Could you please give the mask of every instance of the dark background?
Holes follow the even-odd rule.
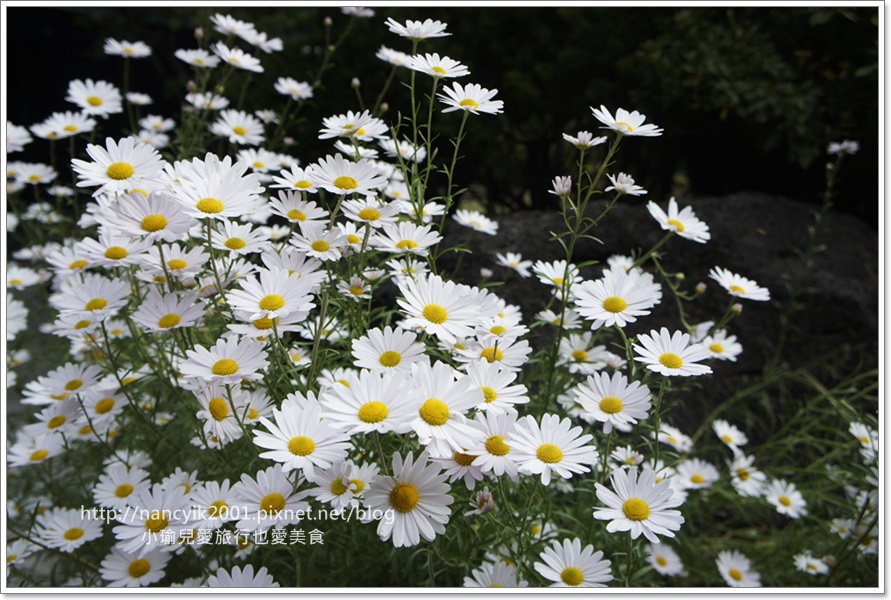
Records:
[[[561,133],[598,129],[588,106],[637,109],[666,131],[664,137],[629,141],[616,169],[631,173],[654,200],[664,202],[668,196],[718,196],[741,191],[760,191],[816,203],[823,186],[826,143],[847,138],[861,141],[861,154],[847,164],[836,208],[858,216],[878,228],[878,16],[876,8],[634,8],[535,7],[531,8],[399,8],[376,8],[372,19],[361,19],[334,58],[335,67],[325,75],[323,88],[303,114],[307,124],[291,153],[308,163],[331,149],[312,135],[324,117],[358,107],[349,79],[360,77],[366,103],[372,105],[390,68],[373,54],[382,44],[409,53],[410,42],[386,31],[385,18],[440,19],[453,35],[425,42],[421,50],[448,55],[468,65],[472,74],[462,80],[497,89],[506,106],[504,115],[474,117],[457,175],[493,213],[551,207],[550,180],[556,175],[574,173],[575,150],[561,139]],[[189,68],[172,56],[175,49],[197,47],[192,30],[199,25],[211,32],[210,14],[221,11],[256,24],[257,29],[284,40],[285,52],[268,55],[253,49],[267,71],[254,78],[245,109],[281,108],[284,100],[271,86],[279,75],[308,80],[318,67],[324,36],[323,17],[333,17],[332,37],[339,35],[349,19],[336,8],[62,8],[8,8],[8,113],[10,122],[28,126],[45,119],[51,112],[74,108],[64,101],[69,80],[91,78],[122,84],[122,59],[102,54],[105,37],[146,41],[155,51],[149,59],[132,60],[131,90],[150,93],[156,102],[147,112],[178,118]],[[391,117],[408,109],[407,93],[394,84],[387,96]],[[45,160],[46,148],[38,140],[15,158]],[[461,119],[447,114],[436,123],[446,135]],[[237,79],[225,95],[234,100],[241,85]]]

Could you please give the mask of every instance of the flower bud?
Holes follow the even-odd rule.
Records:
[[[675,277],[678,282],[683,282],[685,279],[685,274],[681,272],[675,274]]]
[[[733,314],[738,315],[742,313],[743,309],[743,307],[741,303],[734,303],[730,308],[730,310]]]
[[[480,273],[483,278],[489,278],[493,276],[493,272],[491,269],[485,268],[480,268]]]
[[[203,27],[196,27],[194,31],[194,35],[196,39],[200,40],[204,38],[204,31]]]
[[[382,102],[379,108],[381,114],[385,113],[387,112],[389,108],[389,104],[386,102]]]
[[[186,85],[186,88],[188,92],[193,93],[197,91],[197,85],[195,81],[191,80],[189,80]]]
[[[702,294],[706,292],[707,287],[706,283],[702,282],[701,282],[696,285],[696,286],[695,290],[697,294]]]
[[[287,136],[283,138],[283,144],[286,146],[291,146],[295,144],[295,140],[293,137]]]
[[[837,563],[837,558],[833,555],[830,554],[825,556],[822,559],[825,564],[830,567],[834,567]]]
[[[483,490],[476,493],[475,500],[470,503],[474,509],[465,514],[470,515],[472,514],[477,515],[484,514],[490,511],[494,508],[494,498],[487,486]]]
[[[326,27],[330,27],[333,25],[333,21],[331,18],[331,17],[326,16],[324,20],[324,26]]]
[[[351,86],[355,89],[357,89],[361,87],[361,83],[359,79],[360,78],[354,77],[351,81]]]

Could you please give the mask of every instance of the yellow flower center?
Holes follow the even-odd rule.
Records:
[[[253,325],[260,330],[267,330],[271,329],[278,324],[279,318],[272,319],[268,317],[264,317],[253,321]]]
[[[418,247],[418,243],[413,240],[406,239],[400,241],[396,244],[397,248],[403,250],[409,250],[414,249]]]
[[[181,270],[187,267],[186,261],[179,259],[172,259],[167,262],[167,266],[172,270]]]
[[[294,187],[300,189],[306,189],[311,188],[313,184],[310,182],[306,180],[300,180],[294,184]]]
[[[373,208],[366,208],[359,211],[359,216],[362,220],[369,221],[375,221],[379,219],[381,215],[379,211]]]
[[[248,412],[246,417],[250,420],[255,420],[259,417],[259,413],[255,408],[251,407]]]
[[[358,244],[362,241],[357,235],[353,234],[349,234],[348,233],[347,238],[348,243],[353,244]]]
[[[297,209],[291,209],[287,214],[288,218],[291,220],[301,221],[305,221],[307,217],[303,212]]]
[[[259,161],[255,161],[252,165],[254,168],[261,169],[265,168],[265,164],[263,162]]]
[[[690,478],[691,482],[695,484],[701,484],[704,482],[704,478],[702,475],[698,474],[693,474]]]
[[[290,439],[288,443],[288,448],[291,453],[297,456],[305,457],[313,453],[315,449],[315,444],[311,438],[304,436],[297,436]]]
[[[63,535],[64,538],[69,541],[74,541],[80,539],[84,533],[83,529],[75,527],[67,530]]]
[[[41,180],[41,176],[37,174],[35,174],[28,177],[29,181],[36,182],[42,181]]]
[[[462,466],[470,466],[473,462],[476,456],[466,454],[458,452],[453,452],[453,458],[455,462]]]
[[[434,426],[442,426],[449,420],[450,412],[448,406],[440,400],[433,398],[428,398],[419,410],[420,417],[427,423]]]
[[[94,106],[99,106],[103,104],[103,100],[100,97],[96,96],[89,96],[86,100],[89,105]]]
[[[419,501],[419,494],[417,488],[411,484],[407,483],[401,483],[394,487],[390,494],[391,505],[400,512],[407,513],[413,510],[417,505]]]
[[[552,282],[557,286],[562,286],[564,282],[564,279],[560,277],[554,277],[553,279],[552,277]]]
[[[240,250],[246,246],[246,242],[242,238],[234,237],[227,240],[224,244],[226,247],[232,250]]]
[[[125,483],[120,485],[116,488],[114,493],[116,497],[121,498],[126,498],[132,493],[134,488],[131,484]]]
[[[363,481],[358,479],[350,479],[349,482],[350,484],[355,486],[354,494],[359,495],[364,489],[365,485]]]
[[[65,416],[61,415],[54,417],[47,422],[47,427],[50,429],[55,429],[59,427],[64,424],[67,420]]]
[[[480,358],[484,358],[490,363],[496,361],[500,362],[503,358],[503,353],[501,349],[497,349],[494,347],[489,347],[482,350],[480,354]]]
[[[133,166],[125,162],[114,162],[107,167],[106,175],[115,180],[122,180],[130,178],[134,174],[134,170]]]
[[[742,573],[738,570],[734,568],[729,569],[729,574],[731,578],[737,581],[742,581],[743,577]]]
[[[315,251],[320,252],[325,252],[330,249],[330,245],[326,241],[322,240],[316,240],[311,244],[311,248]]]
[[[616,122],[616,125],[622,127],[626,129],[628,133],[631,133],[635,130],[632,126],[625,122]]]
[[[746,481],[748,480],[750,476],[746,468],[739,468],[741,469],[737,469],[737,475],[741,481]]]
[[[722,345],[717,343],[712,343],[714,344],[709,345],[709,350],[717,354],[723,353],[724,349]]]
[[[224,210],[224,206],[222,202],[215,198],[207,197],[199,200],[196,204],[196,208],[200,211],[206,214],[218,214]]]
[[[612,296],[605,299],[602,305],[605,310],[612,313],[619,313],[627,308],[627,302],[623,299],[616,296]]]
[[[779,503],[786,507],[790,506],[792,502],[791,501],[787,496],[783,495],[781,495],[778,499]]]
[[[163,512],[164,511],[153,511],[145,522],[145,526],[147,530],[153,533],[156,533],[164,529],[168,526],[168,520]]]
[[[745,290],[741,287],[737,285],[732,285],[728,287],[730,291],[745,295],[746,294]]]
[[[447,320],[448,314],[445,308],[436,304],[429,304],[424,308],[423,315],[427,320],[435,324],[442,324]]]
[[[69,124],[63,127],[63,130],[70,133],[73,133],[78,131],[77,127]]]
[[[258,306],[263,310],[272,311],[279,310],[285,305],[285,301],[283,297],[277,294],[269,294],[261,299]]]
[[[43,449],[39,449],[31,454],[29,458],[33,462],[41,461],[46,458],[49,454],[48,450]]]
[[[330,488],[331,492],[338,496],[342,495],[348,490],[348,486],[344,484],[342,480],[338,478],[332,481]]]
[[[500,325],[496,325],[489,329],[489,331],[494,335],[501,335],[506,332],[508,332],[506,328]]]
[[[481,386],[480,389],[483,392],[485,401],[488,404],[493,402],[497,399],[498,395],[496,391],[492,388],[488,386]]]
[[[622,510],[627,518],[634,521],[641,521],[645,520],[649,517],[650,511],[648,504],[643,500],[639,498],[631,498],[624,502]]]
[[[69,264],[69,269],[73,270],[77,270],[82,269],[87,266],[87,261],[85,260],[76,260]]]
[[[228,504],[223,500],[216,500],[209,505],[208,510],[208,515],[211,517],[216,517],[221,515],[228,508]]]
[[[110,411],[114,407],[115,401],[113,398],[104,398],[99,401],[95,404],[94,411],[98,414],[104,414]]]
[[[133,579],[138,579],[147,574],[151,568],[150,562],[147,559],[141,558],[131,562],[128,568],[128,573]]]
[[[505,437],[498,435],[493,435],[488,438],[485,445],[487,451],[494,456],[505,456],[510,450],[510,446],[505,443]]]
[[[575,567],[567,567],[560,573],[561,580],[566,584],[573,587],[581,585],[584,581],[584,577],[582,571]]]
[[[333,185],[338,188],[344,190],[350,190],[358,188],[358,182],[353,178],[345,175],[338,177],[334,180]]]
[[[575,361],[580,362],[588,362],[588,353],[583,350],[576,350],[572,352],[572,357]]]
[[[389,412],[387,405],[379,401],[369,401],[361,406],[358,412],[358,416],[360,420],[366,423],[377,423],[382,421],[388,416]]]
[[[234,133],[240,136],[244,136],[247,132],[245,128],[241,126],[236,126],[232,129]]]
[[[675,219],[668,219],[667,222],[668,225],[674,226],[677,232],[680,233],[685,231],[685,228],[683,224],[679,221]]]
[[[349,291],[350,293],[356,296],[361,296],[364,292],[364,288],[361,286],[357,285],[349,287]]]
[[[559,463],[563,459],[563,454],[560,448],[555,445],[549,443],[545,443],[538,447],[536,454],[537,458],[543,462],[549,464]]]
[[[470,98],[465,98],[458,103],[462,107],[468,107],[472,109],[479,108],[479,104],[474,100]]]
[[[142,219],[140,225],[143,230],[149,232],[155,232],[163,229],[167,226],[168,222],[164,215],[158,214],[153,214],[147,216]]]
[[[83,381],[78,379],[73,379],[66,383],[64,387],[67,391],[74,391],[78,389],[83,386]]]
[[[671,353],[665,353],[660,356],[659,360],[662,365],[670,369],[679,369],[683,365],[683,361],[677,354]]]
[[[106,250],[104,254],[106,258],[113,260],[120,260],[125,258],[129,255],[125,248],[118,246],[111,246]]]
[[[236,373],[239,367],[237,362],[231,359],[221,359],[212,366],[212,374],[220,376],[228,376]]]
[[[9,286],[15,286],[22,285],[23,281],[20,279],[10,279],[8,283]]]
[[[179,324],[181,320],[180,316],[174,313],[170,313],[161,317],[158,322],[158,326],[163,329],[169,329]]]
[[[431,70],[436,73],[442,75],[446,75],[447,71],[442,67],[437,65],[438,66],[433,66]]]
[[[285,499],[283,495],[277,492],[273,492],[263,497],[260,502],[260,509],[269,513],[277,513],[285,507]]]
[[[599,406],[602,411],[608,414],[615,414],[619,412],[623,409],[623,403],[619,398],[612,396],[605,396],[600,402]]]
[[[395,351],[386,351],[379,356],[379,361],[382,366],[390,368],[399,365],[402,359],[401,354]]]
[[[214,419],[219,422],[225,419],[229,414],[229,405],[227,401],[221,398],[212,398],[208,405],[208,409]]]
[[[721,439],[725,442],[729,444],[733,444],[733,438],[729,435],[725,434],[721,436]]]
[[[667,560],[662,556],[656,556],[655,560],[657,564],[663,567],[667,565]]]

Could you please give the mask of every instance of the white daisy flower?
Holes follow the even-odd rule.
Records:
[[[238,282],[241,288],[229,291],[226,295],[227,302],[232,308],[251,313],[248,319],[252,321],[265,318],[274,319],[287,316],[293,312],[301,313],[304,319],[314,306],[311,295],[312,285],[308,280],[290,276],[287,270],[275,268],[270,270],[260,269],[258,278],[252,277],[243,278]]]
[[[712,428],[716,435],[727,445],[733,449],[736,449],[747,444],[748,440],[747,436],[735,426],[724,420],[717,419],[712,423]]]
[[[698,345],[689,345],[690,335],[679,331],[670,334],[668,329],[663,327],[660,331],[653,330],[649,334],[640,334],[637,339],[640,345],[634,343],[633,348],[637,354],[636,361],[645,364],[648,369],[666,376],[697,376],[712,373],[711,367],[697,363],[708,357],[708,352],[702,347]]]
[[[255,30],[249,30],[240,33],[239,36],[245,41],[267,53],[278,52],[283,50],[283,41],[279,38],[268,38],[266,33]]]
[[[680,485],[684,489],[704,489],[712,486],[719,478],[718,470],[711,464],[697,458],[683,461],[676,466],[677,474],[674,478]]]
[[[360,369],[383,370],[409,370],[412,364],[424,359],[424,346],[417,342],[417,337],[411,332],[394,330],[388,326],[384,329],[377,328],[369,330],[366,335],[352,341],[352,354],[354,358],[354,365]]]
[[[648,192],[643,188],[635,184],[635,180],[629,175],[625,173],[620,173],[616,176],[606,175],[612,185],[605,188],[605,192],[616,190],[617,195],[624,194],[634,196],[639,196],[644,195]]]
[[[525,385],[510,385],[516,380],[518,373],[499,362],[493,362],[482,357],[466,363],[464,368],[475,387],[483,393],[483,401],[475,407],[481,411],[494,414],[500,414],[516,412],[516,405],[529,403],[528,390]]]
[[[668,212],[663,211],[655,202],[648,202],[647,209],[663,230],[674,232],[681,237],[700,243],[704,243],[710,239],[710,233],[707,225],[697,218],[692,208],[688,206],[679,211],[677,203],[673,197],[669,199]]]
[[[829,567],[823,560],[813,557],[810,552],[805,552],[795,555],[793,559],[796,569],[811,575],[821,575],[829,572]]]
[[[405,323],[408,327],[417,327],[445,341],[454,343],[459,338],[471,337],[474,333],[471,326],[482,316],[477,295],[468,287],[444,280],[437,275],[427,277],[419,276],[416,280],[408,279],[398,284],[403,297],[396,300],[408,316]]]
[[[400,157],[406,161],[412,161],[418,163],[422,162],[426,157],[426,148],[421,145],[416,146],[410,141],[405,139],[397,141],[397,140],[388,138],[378,139],[378,143],[388,156],[393,158]],[[392,174],[388,175],[391,179],[402,180],[402,173],[397,168]],[[408,194],[406,190],[406,199],[408,199]],[[378,163],[382,165],[387,163]]]
[[[126,266],[141,263],[144,255],[152,244],[149,240],[120,235],[112,230],[105,229],[100,232],[99,239],[85,238],[77,243],[78,249],[84,253],[88,261],[95,265],[113,268],[120,266]]]
[[[613,580],[610,561],[603,558],[603,551],[595,552],[593,545],[586,545],[583,549],[581,542],[578,538],[571,539],[566,538],[561,541],[555,540],[539,555],[543,562],[536,562],[533,567],[543,578],[555,582],[549,587],[606,587],[605,584]]]
[[[730,587],[761,587],[760,575],[752,570],[751,563],[743,554],[737,551],[721,551],[718,555],[716,562],[719,572]]]
[[[764,496],[768,503],[774,506],[779,513],[795,519],[808,514],[806,501],[794,484],[782,479],[776,479],[771,481],[764,492]]]
[[[377,169],[370,165],[368,161],[364,159],[354,162],[347,160],[340,154],[333,156],[329,155],[312,166],[314,182],[317,186],[329,192],[342,195],[355,193],[368,195],[375,189],[386,186],[386,180]]]
[[[737,337],[732,335],[728,335],[727,331],[722,329],[714,332],[714,334],[706,336],[699,344],[708,350],[710,357],[722,360],[736,361],[736,357],[742,352],[742,346],[736,341]]]
[[[399,51],[394,50],[382,45],[375,55],[378,58],[395,66],[407,66],[410,59],[409,55]]]
[[[195,108],[201,110],[220,110],[226,108],[230,104],[229,100],[221,96],[216,95],[210,92],[205,93],[190,93],[186,95],[185,100]]]
[[[52,140],[63,139],[83,133],[89,133],[95,128],[96,124],[95,120],[82,113],[69,111],[54,113],[43,122],[31,127],[31,131],[38,137]]]
[[[653,436],[661,442],[669,445],[680,453],[688,453],[692,448],[692,439],[678,429],[662,422],[658,434]]]
[[[236,155],[239,162],[247,163],[255,172],[266,173],[272,171],[278,171],[282,168],[280,155],[261,148],[242,148]],[[262,111],[257,111],[258,118],[268,123],[258,114]]]
[[[337,228],[327,229],[327,223],[312,221],[300,221],[300,234],[295,232],[290,242],[294,247],[310,256],[323,261],[334,261],[339,260],[347,243],[346,237]]]
[[[18,539],[8,544],[6,548],[6,567],[7,579],[10,575],[10,568],[15,565],[19,565],[36,551],[39,551],[39,547],[27,540],[23,539]]]
[[[591,108],[593,114],[600,122],[604,124],[606,129],[612,129],[622,135],[651,137],[660,136],[664,130],[652,124],[644,124],[646,117],[637,111],[630,112],[619,107],[616,111],[615,118],[605,106],[601,105],[600,109]]]
[[[653,568],[656,571],[662,575],[674,577],[680,575],[684,572],[684,566],[678,554],[666,543],[650,544],[646,546],[647,556],[647,561]]]
[[[30,465],[42,462],[64,453],[64,438],[57,432],[53,431],[35,436],[25,435],[20,435],[16,442],[9,447],[7,460],[10,467]]]
[[[133,138],[122,138],[116,142],[113,138],[107,137],[105,148],[92,144],[88,145],[86,151],[94,162],[89,162],[78,159],[72,159],[73,169],[78,175],[77,187],[90,187],[101,186],[93,194],[118,194],[150,185],[158,180],[164,167],[164,161],[156,150],[139,142]]]
[[[475,442],[467,448],[467,454],[475,456],[472,464],[480,469],[484,473],[493,473],[497,478],[505,474],[514,482],[518,482],[518,466],[511,447],[507,442],[514,432],[518,416],[516,412],[505,412],[500,414],[489,411],[485,413],[478,412],[475,416],[475,421],[480,430],[481,435],[477,437]]]
[[[529,269],[532,265],[532,260],[523,260],[522,255],[518,253],[507,252],[506,254],[496,253],[497,264],[514,270],[523,277],[530,277],[531,275]]]
[[[279,529],[299,522],[309,509],[309,504],[303,500],[310,494],[305,489],[295,493],[295,485],[284,472],[280,463],[258,472],[255,479],[246,473],[242,475],[240,481],[233,485],[232,490],[234,505],[241,507],[241,519],[235,524],[236,530],[255,531],[265,531],[272,527]]]
[[[259,174],[247,172],[249,165],[239,162],[233,163],[232,158],[227,156],[222,159],[211,153],[207,153],[203,159],[194,158],[190,161],[180,161],[165,167],[165,175],[170,181],[170,190],[174,196],[183,206],[187,213],[198,218],[210,218],[224,220],[237,217],[252,212],[259,203],[263,188],[259,184]]]
[[[407,20],[404,25],[391,18],[387,18],[386,24],[390,32],[412,40],[418,41],[452,35],[445,31],[447,24],[437,20],[427,19],[422,22],[420,21]]]
[[[195,219],[183,212],[181,205],[165,192],[153,192],[146,198],[137,193],[132,194],[111,206],[110,212],[107,216],[108,225],[123,234],[130,236],[143,236],[150,241],[161,240],[171,242],[178,240],[196,224]]]
[[[358,466],[348,461],[342,461],[335,464],[330,468],[323,470],[317,470],[313,482],[318,486],[309,490],[311,495],[319,501],[329,504],[339,513],[350,506],[359,506],[359,502],[368,486],[379,475],[379,467],[373,463],[366,465]]]
[[[180,60],[194,67],[203,68],[214,68],[219,64],[220,58],[202,49],[179,49],[174,52],[174,56]]]
[[[567,265],[566,261],[561,260],[548,263],[541,261],[537,261],[533,266],[533,272],[539,279],[544,284],[558,288],[562,288],[566,282],[566,288],[570,288],[573,284],[581,281],[578,269],[575,264],[569,264],[568,269],[568,284],[565,280],[567,276]]]
[[[457,61],[445,56],[441,57],[438,53],[410,56],[408,66],[411,69],[430,75],[437,79],[444,78],[462,77],[471,74],[466,66]]]
[[[117,524],[114,528],[115,537],[118,541],[117,546],[122,552],[133,552],[143,555],[155,549],[168,545],[161,532],[170,529],[178,536],[181,530],[186,529],[189,524],[189,499],[184,487],[172,487],[168,488],[156,483],[149,489],[141,490],[130,495],[127,507],[123,510],[117,512]]]
[[[463,588],[525,588],[530,584],[521,578],[515,565],[497,560],[493,562],[483,562],[479,568],[471,570],[471,575],[464,578]]]
[[[373,431],[384,433],[395,430],[401,434],[411,429],[407,425],[414,417],[417,410],[414,400],[406,391],[408,383],[404,375],[389,370],[380,374],[363,370],[346,385],[335,385],[322,392],[321,401],[324,409],[323,418],[330,419],[329,424],[334,429],[345,430],[348,435]]]
[[[300,408],[295,402],[282,402],[281,408],[272,410],[274,422],[264,417],[259,419],[269,432],[258,430],[254,431],[254,444],[269,451],[260,453],[260,457],[281,463],[284,473],[300,468],[308,479],[313,480],[315,468],[329,468],[333,464],[346,458],[346,453],[349,446],[349,436],[337,432],[323,419],[320,406]]]
[[[311,166],[304,169],[294,165],[288,170],[282,170],[280,173],[281,177],[272,176],[275,183],[270,187],[277,188],[282,188],[309,193],[316,193],[318,190]]]
[[[498,93],[497,89],[489,90],[477,84],[468,84],[464,86],[454,81],[452,87],[444,86],[443,90],[444,94],[439,94],[438,99],[448,106],[441,112],[445,113],[459,110],[475,114],[485,113],[490,114],[500,114],[503,110],[503,101],[491,99]]]
[[[91,518],[89,511],[83,512],[79,509],[54,508],[38,515],[36,523],[36,537],[42,544],[65,553],[70,553],[86,543],[102,536],[102,524],[100,520]]]
[[[126,100],[131,104],[138,106],[146,106],[152,104],[153,101],[150,95],[144,93],[132,92],[128,92],[125,96]]]
[[[763,495],[767,479],[765,474],[754,467],[754,457],[745,455],[740,452],[735,454],[729,464],[729,468],[731,473],[731,482],[734,488],[741,496],[750,497],[759,497]]]
[[[218,42],[210,48],[222,61],[239,69],[250,71],[256,73],[262,73],[264,70],[259,60],[254,57],[235,47],[230,48],[221,42]]]
[[[305,100],[313,97],[313,87],[307,82],[301,82],[289,77],[279,77],[276,81],[274,85],[275,90],[279,93],[288,96],[295,101]]]
[[[6,141],[7,153],[19,152],[23,150],[25,145],[31,143],[33,139],[28,132],[27,128],[7,122],[6,133]]]
[[[428,253],[428,248],[439,243],[443,238],[429,225],[419,226],[413,223],[401,222],[393,224],[387,224],[371,238],[370,245],[384,252],[409,254],[426,257]],[[416,266],[420,269],[420,263]],[[419,272],[415,275],[423,274]]]
[[[490,363],[497,363],[509,370],[518,371],[525,365],[532,349],[527,341],[501,337],[491,334],[479,334],[476,341],[469,341],[464,350],[457,350],[457,360],[464,363],[476,362],[483,358]],[[481,314],[484,307],[478,304]]]
[[[395,547],[408,547],[418,545],[422,539],[432,541],[438,534],[443,534],[450,515],[449,507],[455,500],[448,493],[450,488],[438,464],[428,462],[428,453],[424,450],[415,461],[412,451],[404,460],[400,454],[394,452],[392,476],[379,476],[371,484],[366,494],[365,504],[372,510],[386,513],[387,517],[380,520],[377,530],[379,537],[384,541],[392,540]]]
[[[715,267],[710,270],[709,277],[715,280],[732,296],[740,298],[758,301],[769,301],[771,296],[768,289],[760,287],[758,284],[751,280],[719,267]]]
[[[679,510],[672,510],[682,502],[675,497],[668,479],[656,484],[656,474],[651,468],[645,468],[640,472],[636,469],[617,469],[610,476],[612,491],[599,483],[595,484],[597,497],[606,507],[595,511],[593,515],[596,519],[611,521],[607,524],[607,532],[629,531],[633,540],[643,534],[651,543],[659,544],[658,535],[674,538],[674,531],[678,531],[685,521]]]
[[[576,136],[572,136],[566,133],[562,134],[563,139],[582,151],[583,150],[605,143],[609,139],[605,136],[599,136],[595,137],[591,132],[585,131],[579,131]]]
[[[103,50],[106,54],[120,56],[127,58],[144,58],[150,56],[152,52],[150,47],[142,41],[131,42],[127,41],[119,41],[112,38],[107,38],[104,45]]]
[[[558,365],[567,365],[571,374],[592,374],[606,367],[606,363],[603,359],[607,348],[601,345],[591,348],[593,337],[592,332],[586,332],[580,335],[571,334],[561,339],[558,351]]]
[[[255,229],[250,224],[239,224],[232,221],[222,221],[222,230],[212,230],[211,235],[212,247],[221,251],[230,257],[239,256],[261,252],[268,244],[268,239],[259,228]]]
[[[10,288],[20,290],[40,282],[40,278],[37,272],[29,268],[20,266],[15,264],[8,264],[6,275],[7,287]]]
[[[651,395],[647,387],[636,381],[629,383],[624,374],[618,372],[611,374],[601,373],[588,376],[586,382],[574,389],[575,401],[596,420],[603,423],[603,433],[610,433],[614,427],[620,431],[627,432],[640,420],[645,420],[650,406]]]
[[[223,383],[237,384],[244,380],[261,378],[259,371],[265,369],[268,365],[266,352],[261,344],[250,340],[241,340],[234,336],[227,339],[221,339],[209,350],[199,345],[186,351],[187,359],[180,364],[180,373],[186,377],[194,377],[209,381],[219,381]]]
[[[458,209],[452,217],[457,223],[483,233],[491,235],[496,235],[498,230],[498,223],[479,212]]]
[[[419,443],[429,447],[430,455],[436,458],[451,456],[455,452],[461,452],[472,444],[477,430],[467,422],[464,413],[480,403],[481,392],[473,387],[470,378],[460,374],[445,363],[437,362],[432,365],[426,361],[412,364],[409,389],[406,394],[412,398],[416,412],[415,418],[410,421],[410,427],[417,434]]]
[[[263,123],[255,117],[247,112],[235,110],[222,110],[216,122],[209,126],[209,131],[215,135],[227,138],[230,143],[237,144],[258,145],[265,140]]]
[[[205,306],[198,302],[198,294],[194,292],[183,292],[163,295],[156,289],[152,289],[132,317],[138,323],[150,331],[165,331],[176,328],[191,327],[204,317]]]
[[[483,480],[484,475],[480,467],[475,464],[476,455],[465,452],[454,451],[450,456],[433,458],[433,461],[438,463],[442,466],[444,475],[448,475],[450,484],[462,478],[466,488],[471,491],[475,488],[477,482]],[[471,503],[476,506],[475,502]]]
[[[104,473],[100,475],[98,481],[93,490],[93,497],[97,504],[103,507],[121,509],[127,506],[133,494],[148,491],[151,485],[148,472],[136,466],[128,466],[122,463],[115,463],[108,466]]]
[[[70,82],[65,100],[73,103],[79,106],[85,115],[93,115],[106,118],[110,115],[123,112],[122,99],[120,92],[116,87],[105,81],[94,81],[89,79],[85,80],[74,80]]]
[[[243,569],[238,566],[233,566],[230,572],[221,567],[212,575],[208,576],[207,583],[207,587],[214,588],[278,588],[280,586],[268,572],[266,567],[261,567],[255,574],[253,565],[248,564]]]
[[[364,223],[369,226],[375,228],[380,228],[387,224],[395,223],[399,210],[398,205],[384,203],[376,197],[370,195],[362,199],[357,199],[345,201],[342,206],[345,217],[353,221]]]
[[[99,572],[102,579],[109,582],[108,587],[144,587],[160,581],[165,575],[164,569],[173,555],[160,547],[146,553],[134,553],[126,552],[115,546],[103,560],[100,566]]]
[[[508,440],[521,473],[532,475],[541,475],[541,482],[549,486],[553,472],[565,479],[570,479],[574,474],[590,472],[587,466],[597,464],[598,453],[595,446],[585,445],[594,438],[589,434],[581,435],[582,427],[572,427],[572,422],[553,414],[546,414],[541,417],[541,426],[530,414],[518,420],[514,433]]]

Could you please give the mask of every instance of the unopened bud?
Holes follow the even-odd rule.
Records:
[[[283,139],[283,144],[286,146],[291,146],[295,144],[295,140],[293,137],[287,136]]]
[[[831,555],[827,555],[822,558],[823,562],[827,564],[826,565],[830,567],[834,567],[837,563],[837,558],[833,555],[829,554]]]
[[[483,278],[489,278],[493,276],[493,272],[491,269],[485,268],[480,268],[480,273]]]
[[[332,44],[328,46],[327,49],[330,52],[334,52],[336,48],[336,46]]]
[[[333,21],[331,18],[326,16],[324,20],[324,26],[326,27],[330,27],[333,25]]]
[[[199,27],[195,28],[194,33],[195,38],[199,40],[204,38],[204,31],[203,27]]]
[[[195,81],[191,80],[189,80],[186,85],[186,88],[188,92],[193,93],[197,91],[197,85]]]
[[[354,77],[351,81],[351,87],[357,89],[361,87],[361,83],[359,79],[359,78]]]
[[[730,311],[734,314],[737,315],[741,314],[743,310],[743,306],[739,303],[735,303],[730,307]]]
[[[383,114],[389,110],[389,104],[386,102],[382,102],[379,108],[381,113]]]
[[[675,277],[678,282],[683,282],[685,279],[685,274],[681,272],[675,274]]]
[[[487,486],[481,491],[477,492],[474,500],[470,503],[474,510],[469,511],[466,515],[476,514],[476,515],[488,513],[494,508],[494,498]]]
[[[702,294],[706,292],[707,286],[704,282],[699,282],[696,286],[695,290],[697,294]]]

